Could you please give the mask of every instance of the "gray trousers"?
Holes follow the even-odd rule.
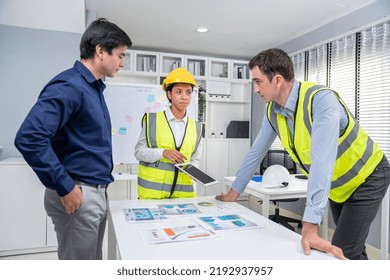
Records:
[[[348,259],[357,260],[359,259],[364,260],[368,259],[366,252],[365,242],[368,235],[371,223],[375,219],[383,198],[389,186],[390,178],[390,168],[388,160],[384,157],[372,174],[367,179],[363,184],[358,187],[348,200],[343,203],[337,203],[329,200],[331,210],[336,227],[332,241],[332,244],[341,248],[344,254]]]
[[[57,235],[58,247],[58,258],[61,260],[102,260],[102,247],[107,217],[107,212],[108,206],[106,188],[80,185],[83,195],[83,200],[81,206],[76,213],[71,215],[67,214],[56,191],[46,188],[44,200],[45,209],[48,215],[52,220]]]

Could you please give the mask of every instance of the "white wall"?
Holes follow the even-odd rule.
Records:
[[[72,67],[75,60],[79,59],[79,43],[86,26],[86,19],[85,0],[0,0],[0,50],[0,60],[3,64],[0,68],[0,108],[0,144],[3,148],[0,152],[0,160],[10,157],[16,157],[21,156],[14,146],[13,142],[16,132],[27,113],[36,100],[41,89],[53,76],[66,69]]]
[[[303,49],[311,48],[316,45],[326,42],[328,42],[335,38],[345,34],[349,34],[354,31],[362,30],[364,26],[372,26],[374,22],[386,20],[390,18],[390,0],[376,0],[375,2],[331,22],[320,27],[297,38],[291,40],[279,46],[278,47],[290,54],[300,51]]]
[[[85,0],[5,0],[1,0],[0,5],[0,24],[39,29],[69,32],[74,33],[84,33],[86,24],[85,17]]]

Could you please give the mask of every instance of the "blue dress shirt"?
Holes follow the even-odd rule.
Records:
[[[319,224],[321,222],[327,202],[336,158],[337,154],[339,134],[343,132],[348,123],[348,118],[346,113],[333,92],[329,90],[321,90],[314,96],[312,109],[313,119],[311,138],[311,161],[312,161],[308,183],[307,201],[303,218],[303,221]],[[268,120],[266,115],[263,120],[261,129],[254,142],[243,161],[237,173],[237,177],[231,187],[239,193],[243,191],[270,147],[275,139],[277,135]],[[291,136],[294,136],[294,121],[287,116],[294,116],[298,98],[299,82],[294,81],[294,84],[284,108],[276,104],[275,108],[275,112],[286,117]]]
[[[76,61],[73,67],[59,74],[50,81],[42,90],[37,101],[31,109],[16,135],[15,145],[46,187],[56,190],[60,196],[66,195],[74,188],[75,180],[91,184],[107,184],[113,181],[111,173],[113,169],[111,135],[111,123],[108,109],[103,96],[105,85],[101,79],[97,80],[89,70],[80,62]]]

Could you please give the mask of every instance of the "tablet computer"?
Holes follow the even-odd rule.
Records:
[[[177,164],[175,165],[178,169],[182,171],[198,182],[205,186],[210,186],[218,183],[219,182],[204,172],[193,165],[189,163],[185,163],[183,164]]]

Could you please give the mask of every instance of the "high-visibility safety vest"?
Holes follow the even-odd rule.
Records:
[[[171,161],[163,158],[158,161],[151,163],[140,161],[138,169],[138,195],[140,199],[184,198],[196,196],[193,185],[192,179],[186,174],[178,170]],[[201,125],[193,120],[192,118],[188,117],[184,135],[182,143],[180,147],[176,147],[175,139],[164,112],[146,113],[142,121],[145,126],[146,138],[147,144],[149,148],[175,149],[184,154],[189,162],[197,149],[201,138],[202,130]]]
[[[335,164],[333,176],[331,182],[331,188],[329,198],[333,201],[340,203],[345,202],[360,185],[365,182],[366,178],[371,174],[382,159],[384,154],[377,145],[360,126],[338,94],[337,92],[333,91],[339,101],[342,105],[348,117],[348,124],[343,133],[339,136],[337,156]],[[314,95],[319,91],[324,89],[331,90],[327,87],[310,82],[301,82],[300,87],[297,107],[294,118],[294,134],[292,140],[288,127],[287,122],[285,117],[274,112],[275,102],[268,103],[267,112],[268,119],[281,140],[281,144],[287,151],[295,162],[300,166],[302,173],[309,175],[311,163],[310,152],[311,147],[312,113],[312,104]]]

